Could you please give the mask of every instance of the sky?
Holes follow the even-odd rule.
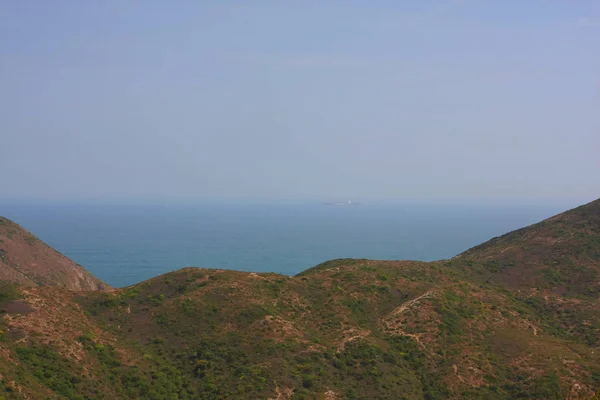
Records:
[[[600,1],[485,1],[481,0],[401,1],[122,1],[23,1],[0,1],[0,199],[174,201],[360,200],[365,201],[583,201],[600,197]]]

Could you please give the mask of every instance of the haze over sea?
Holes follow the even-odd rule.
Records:
[[[324,261],[336,258],[406,259],[427,261],[448,258],[493,237],[538,221],[564,210],[566,206],[548,205],[493,206],[386,205],[334,206],[319,205],[152,205],[136,206],[130,205],[18,204],[0,204],[0,213],[20,224],[51,246],[82,265],[110,285],[122,287],[186,266],[229,269],[258,272],[273,272],[292,275]]]

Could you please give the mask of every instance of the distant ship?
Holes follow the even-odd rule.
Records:
[[[346,202],[327,202],[323,203],[324,205],[339,206],[355,206],[360,204],[358,203],[353,202],[350,200]]]

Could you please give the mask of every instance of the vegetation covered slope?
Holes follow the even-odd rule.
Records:
[[[278,275],[189,268],[166,274],[130,287],[106,292],[75,293],[52,287],[27,287],[4,284],[0,289],[0,308],[5,310],[0,333],[0,398],[37,398],[262,399],[590,399],[600,387],[600,307],[597,288],[600,259],[600,202],[596,202],[493,240],[449,260],[430,263],[341,259],[327,262],[294,277]]]
[[[512,288],[528,288],[551,289],[554,294],[581,295],[598,298],[600,294],[600,223],[600,199],[588,204],[558,215],[534,225],[501,236],[469,250],[454,259],[461,263],[483,265],[491,281]]]
[[[17,283],[21,285],[43,285],[56,286],[72,290],[99,290],[107,286],[83,268],[48,246],[36,237],[15,223],[0,216],[0,280]]]

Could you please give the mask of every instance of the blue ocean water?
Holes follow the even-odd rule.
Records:
[[[34,204],[0,204],[0,214],[20,224],[50,245],[82,265],[98,277],[113,286],[122,287],[186,266],[230,269],[259,272],[275,272],[292,275],[326,260],[337,258],[406,259],[429,261],[448,258],[493,237],[538,221],[564,210],[557,206],[523,206],[485,207],[416,205],[396,206],[359,206],[343,207],[320,205],[231,205],[165,206]]]

